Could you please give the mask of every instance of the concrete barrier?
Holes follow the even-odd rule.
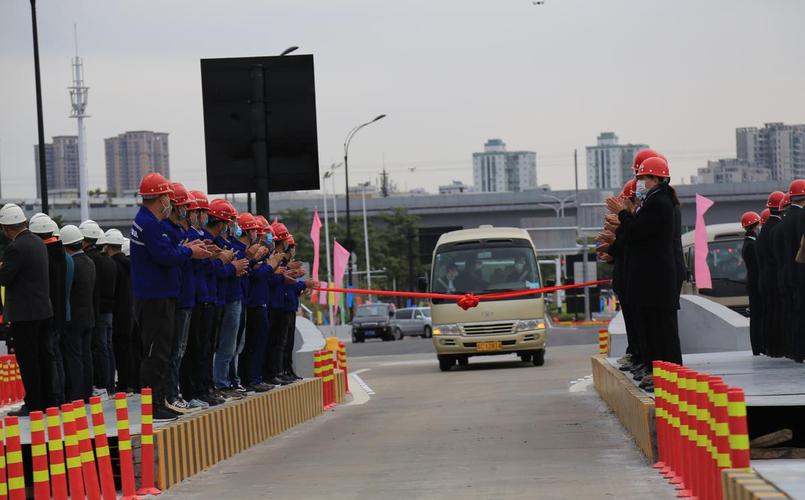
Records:
[[[680,342],[683,354],[750,350],[749,319],[730,309],[703,296],[691,295],[680,296],[680,308],[678,315]],[[609,324],[610,340],[610,357],[620,357],[625,353],[627,342],[625,324],[620,311]]]
[[[325,344],[325,339],[318,327],[306,318],[298,315],[296,319],[295,340],[296,349],[293,355],[293,365],[296,372],[300,377],[307,378],[313,378],[313,353],[324,348]]]

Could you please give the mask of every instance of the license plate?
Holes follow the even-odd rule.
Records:
[[[366,336],[373,336],[375,335],[375,331],[373,330],[366,330],[365,333]]]
[[[502,342],[498,341],[493,342],[479,342],[476,347],[477,351],[481,352],[500,351],[502,348]]]

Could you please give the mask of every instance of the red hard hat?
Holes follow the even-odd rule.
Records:
[[[181,183],[177,182],[172,182],[170,183],[172,190],[172,192],[168,194],[172,204],[176,206],[185,206],[190,204],[189,194],[185,187]]]
[[[273,232],[270,225],[265,217],[261,215],[257,215],[255,218],[259,224],[258,233],[264,235],[270,233],[273,235]]]
[[[789,189],[789,193],[788,193],[790,197],[796,197],[805,196],[805,179],[796,179],[791,182]]]
[[[200,191],[192,190],[194,191],[189,191],[189,195],[193,197],[197,205],[197,209],[208,211],[209,209],[209,203],[207,198],[205,194]]]
[[[283,241],[287,240],[290,236],[290,234],[287,229],[285,225],[276,221],[270,225],[274,235],[274,240],[279,241]]]
[[[160,174],[153,171],[152,173],[146,174],[141,181],[139,189],[139,195],[146,197],[154,197],[171,193],[172,189],[170,182]]]
[[[782,202],[785,197],[785,193],[781,191],[773,191],[769,196],[767,202],[767,207],[773,209],[779,209]]]
[[[225,221],[230,220],[229,203],[223,199],[217,198],[210,201],[209,206],[209,215]]]
[[[254,230],[259,229],[260,225],[256,218],[252,214],[248,212],[241,212],[237,217],[237,223],[240,228],[245,231],[250,230]]]
[[[187,209],[190,210],[198,210],[199,206],[198,201],[194,198],[190,192],[188,192],[188,202]]]
[[[750,227],[755,225],[761,221],[761,218],[756,212],[750,211],[744,213],[741,218],[741,224],[744,229],[748,229]]]
[[[295,240],[294,240],[292,235],[289,235],[287,239],[288,244],[289,248],[291,246],[295,246]]]
[[[636,191],[636,180],[634,178],[626,182],[620,195],[620,198],[625,199],[630,199],[634,198]]]
[[[640,166],[646,159],[656,157],[662,157],[664,160],[664,157],[656,151],[652,149],[643,149],[638,151],[634,158],[633,165],[633,169],[636,174]]]
[[[762,211],[761,216],[761,224],[765,225],[768,220],[770,216],[770,210],[771,209],[767,208]]]
[[[783,198],[783,200],[780,205],[780,209],[782,209],[790,205],[791,204],[791,200],[789,194],[786,193]]]
[[[650,175],[661,178],[670,178],[670,172],[667,162],[658,156],[654,156],[647,159],[641,163],[636,175],[637,176]]]

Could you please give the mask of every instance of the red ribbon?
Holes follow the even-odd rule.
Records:
[[[362,295],[370,295],[411,298],[441,299],[456,301],[457,305],[465,310],[476,307],[483,300],[495,300],[547,293],[563,290],[597,286],[611,281],[609,280],[598,280],[589,282],[532,289],[527,289],[478,295],[471,293],[460,295],[454,294],[412,292],[386,291],[379,290],[336,288],[319,287],[314,289],[318,291],[348,293]]]

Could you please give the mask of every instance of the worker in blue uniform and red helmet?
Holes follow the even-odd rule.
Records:
[[[135,318],[140,328],[143,345],[143,357],[140,369],[141,387],[149,387],[153,390],[154,419],[159,420],[175,418],[176,414],[165,406],[164,384],[167,377],[168,365],[175,334],[174,321],[180,289],[179,267],[191,259],[205,259],[212,256],[200,242],[186,242],[178,246],[174,245],[164,231],[160,221],[169,216],[172,208],[169,196],[172,191],[169,181],[157,173],[148,173],[141,181],[139,193],[142,198],[142,204],[132,224],[131,231],[131,250],[132,286],[134,298]]]
[[[751,211],[743,214],[741,218],[741,225],[746,232],[742,249],[742,257],[747,271],[746,284],[747,293],[749,300],[750,326],[750,341],[753,355],[759,355],[763,353],[762,328],[761,330],[763,312],[761,304],[762,300],[758,286],[759,274],[759,268],[756,245],[757,235],[761,220],[760,215]]]

